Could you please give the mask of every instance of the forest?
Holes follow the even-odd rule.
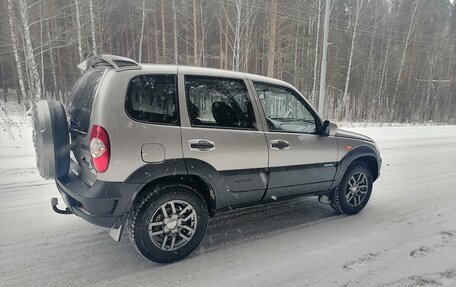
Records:
[[[253,73],[281,79],[293,84],[316,108],[318,103],[325,6],[325,0],[61,0],[2,0],[0,6],[0,85],[4,100],[15,100],[27,109],[39,99],[50,98],[67,102],[73,84],[81,75],[77,65],[84,60],[101,53],[125,56],[144,63],[176,64],[209,67]],[[420,123],[428,122],[445,123],[456,123],[456,4],[449,0],[330,0],[329,37],[327,64],[325,118],[340,121],[393,122]]]

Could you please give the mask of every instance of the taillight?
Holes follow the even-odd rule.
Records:
[[[92,158],[93,164],[97,172],[101,173],[105,172],[108,168],[110,159],[110,146],[109,137],[105,129],[101,126],[93,125],[90,136],[90,151]]]

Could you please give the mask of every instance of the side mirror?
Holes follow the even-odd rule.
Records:
[[[329,136],[331,131],[331,124],[329,120],[325,120],[322,127],[322,135],[325,136]]]
[[[325,120],[322,127],[321,135],[324,136],[333,136],[337,133],[338,127],[336,124],[327,120]]]

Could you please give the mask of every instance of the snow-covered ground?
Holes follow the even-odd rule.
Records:
[[[378,141],[382,152],[383,164],[381,177],[374,185],[373,195],[367,208],[357,216],[337,216],[330,207],[317,203],[316,198],[301,198],[238,210],[218,215],[210,221],[207,234],[199,249],[186,259],[170,265],[161,265],[149,262],[136,253],[125,236],[120,243],[114,242],[104,229],[89,224],[74,216],[57,215],[51,211],[50,198],[58,194],[53,182],[42,180],[36,171],[34,153],[30,138],[30,129],[25,124],[18,126],[20,132],[0,130],[0,286],[456,286],[456,126],[358,128],[353,130],[369,135]]]

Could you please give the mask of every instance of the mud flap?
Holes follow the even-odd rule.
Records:
[[[118,217],[116,222],[111,228],[109,232],[110,237],[114,239],[118,243],[121,239],[122,234],[125,223],[128,216],[128,212],[123,215]]]

